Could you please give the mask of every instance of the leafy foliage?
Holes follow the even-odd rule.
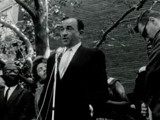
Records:
[[[26,73],[26,69],[29,69],[26,63],[27,63],[26,58],[25,60],[26,54],[26,47],[24,43],[25,42],[22,42],[20,37],[16,36],[14,33],[11,35],[7,36],[3,39],[0,40],[0,52],[1,59],[5,60],[3,61],[9,61],[7,60],[14,61],[18,65],[21,70],[22,68],[22,73],[23,75],[25,71]],[[65,15],[61,10],[62,7],[68,7],[69,5],[72,7],[77,8],[75,7],[80,7],[81,2],[77,0],[55,0],[53,3],[53,0],[48,0],[48,18],[49,34],[48,34],[50,39],[57,39],[58,34],[56,33],[55,28],[56,25]],[[33,47],[37,45],[34,44],[35,38],[35,36],[34,25],[30,15],[21,7],[20,6],[19,16],[19,20],[17,24],[16,25],[20,30],[22,32],[28,37],[30,41],[33,45]],[[26,4],[32,8],[34,9],[34,4],[33,0],[24,0],[25,4]],[[6,16],[4,15],[0,17],[4,19],[8,16]]]

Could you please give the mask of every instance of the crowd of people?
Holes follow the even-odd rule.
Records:
[[[160,120],[160,94],[159,89],[160,59],[160,36],[160,13],[152,10],[147,10],[138,17],[135,31],[139,32],[145,39],[148,47],[148,64],[138,70],[137,77],[135,77],[135,87],[132,93],[126,94],[125,89],[120,80],[113,77],[109,77],[106,70],[106,62],[104,53],[100,50],[95,48],[85,48],[81,41],[83,39],[84,29],[84,25],[82,21],[76,18],[64,18],[61,23],[59,30],[61,38],[62,46],[60,47],[47,59],[42,56],[38,56],[34,59],[31,74],[31,78],[28,78],[21,75],[19,70],[14,61],[5,63],[0,60],[0,73],[1,77],[0,94],[0,120],[77,120]],[[25,81],[26,86],[20,83]]]

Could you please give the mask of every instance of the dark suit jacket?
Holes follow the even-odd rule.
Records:
[[[159,87],[160,83],[160,32],[159,30],[152,41],[152,49],[150,50],[149,59],[146,69],[146,73],[145,86],[145,102],[150,106],[152,113],[153,120],[160,120],[160,91],[159,93],[160,89],[160,85]]]
[[[33,119],[34,111],[34,98],[32,94],[27,90],[22,88],[18,85],[6,103],[4,100],[4,87],[1,87],[0,90],[0,120],[31,120],[32,117]]]
[[[107,99],[108,95],[107,84],[107,77],[105,61],[105,57],[103,53],[99,50],[95,49],[83,48],[85,47],[80,46],[73,57],[64,75],[61,80],[59,78],[57,74],[58,81],[57,79],[57,83],[56,93],[55,114],[55,120],[62,120],[66,119],[73,120],[88,120],[90,116],[89,105],[90,104],[96,108],[100,107]],[[52,99],[53,87],[54,75],[53,75],[50,83],[49,84],[48,91],[46,95],[46,99],[42,110],[42,114],[43,118],[47,116],[47,120],[51,120]],[[49,59],[48,58],[47,69],[47,74],[48,80],[49,80],[51,73],[52,67],[53,69],[55,59],[55,55],[51,55]],[[42,97],[43,98],[44,98],[46,89],[47,88],[47,84],[46,83]],[[48,115],[47,112],[48,106],[49,108]],[[41,98],[41,102],[42,104],[42,100]]]

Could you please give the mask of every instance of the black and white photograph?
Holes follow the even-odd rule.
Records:
[[[160,120],[160,8],[160,0],[0,0],[0,120]]]

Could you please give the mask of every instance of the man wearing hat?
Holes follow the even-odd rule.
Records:
[[[18,74],[19,76],[19,71],[14,63],[6,63],[3,69],[3,74],[2,78],[3,78],[5,82],[5,86],[0,88],[0,120],[30,120],[33,118],[34,112],[34,98],[32,94],[27,90],[23,88],[18,84],[19,80]]]
[[[148,49],[148,56],[149,60],[146,69],[145,88],[145,90],[146,94],[144,99],[146,104],[151,108],[152,112],[153,120],[160,120],[160,13],[156,11],[151,10],[147,10],[141,14],[137,21],[137,25],[135,28],[136,31],[140,33],[149,44],[147,47]]]

